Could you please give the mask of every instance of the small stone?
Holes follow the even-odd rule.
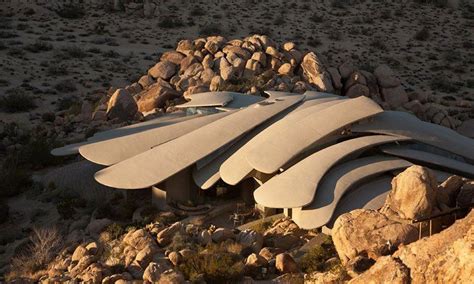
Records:
[[[175,266],[179,265],[182,262],[183,258],[181,254],[173,251],[168,256],[169,259],[171,263]]]
[[[275,266],[277,270],[281,273],[295,273],[299,272],[299,270],[297,264],[293,258],[287,253],[281,253],[276,256],[276,261]]]

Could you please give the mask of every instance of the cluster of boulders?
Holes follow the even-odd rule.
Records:
[[[474,265],[463,266],[467,258],[473,259],[474,253],[472,246],[472,225],[474,221],[474,212],[470,213],[463,221],[441,231],[453,223],[454,219],[452,214],[443,215],[444,212],[449,213],[455,208],[470,208],[474,200],[474,182],[453,175],[439,185],[434,175],[429,169],[418,166],[412,166],[393,179],[391,191],[387,197],[384,206],[379,210],[358,209],[342,215],[337,219],[332,230],[333,241],[342,263],[346,266],[350,276],[355,277],[351,282],[362,283],[370,279],[390,280],[399,283],[409,283],[410,279],[423,284],[429,277],[432,281],[449,282],[462,280],[466,273],[473,273]],[[450,265],[438,266],[446,259],[453,260]],[[443,231],[432,237],[418,241],[421,236],[428,236]],[[431,269],[434,274],[427,273]],[[441,216],[435,218],[431,216]],[[464,254],[459,251],[464,250]]]
[[[173,106],[184,102],[196,93],[211,91],[236,91],[256,95],[263,95],[263,91],[272,90],[302,93],[308,90],[322,91],[351,97],[366,96],[371,98],[386,109],[406,110],[413,113],[422,119],[455,129],[465,120],[470,119],[469,111],[474,107],[474,103],[466,100],[450,100],[431,96],[405,88],[404,84],[387,65],[378,66],[372,73],[355,67],[349,60],[337,67],[327,67],[322,57],[314,51],[303,51],[292,42],[286,42],[280,45],[265,35],[253,35],[243,39],[228,40],[221,36],[211,36],[194,40],[184,39],[179,42],[175,50],[165,52],[157,63],[153,66],[137,81],[121,89],[111,89],[94,114],[95,119],[104,119],[124,121],[136,119],[158,111],[174,111]]]
[[[147,283],[184,283],[186,279],[184,274],[180,271],[180,266],[193,257],[203,256],[212,249],[212,245],[222,247],[222,251],[213,251],[213,253],[226,253],[230,251],[238,258],[237,262],[242,266],[242,276],[255,277],[274,277],[280,274],[300,272],[297,263],[287,251],[298,248],[315,235],[299,228],[289,219],[277,219],[268,229],[261,233],[252,229],[241,230],[225,228],[217,228],[212,225],[207,228],[179,221],[167,226],[159,222],[153,222],[142,228],[130,230],[118,238],[112,238],[113,231],[101,225],[101,232],[99,236],[63,252],[49,267],[48,273],[41,277],[40,282],[45,283],[68,281],[74,279],[89,283],[117,283],[121,281],[143,280]]]

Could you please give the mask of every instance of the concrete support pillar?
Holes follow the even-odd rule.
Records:
[[[151,188],[151,192],[152,198],[151,197],[152,203],[152,205],[156,208],[163,211],[167,209],[167,196],[166,191],[154,186]]]
[[[164,183],[164,188],[166,191],[166,199],[168,203],[179,202],[185,204],[195,204],[199,203],[199,189],[194,182],[192,178],[192,169],[193,168],[189,167],[167,179]]]

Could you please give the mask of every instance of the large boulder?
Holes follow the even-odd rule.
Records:
[[[360,255],[367,255],[371,258],[375,259],[379,257],[393,252],[400,244],[407,244],[417,240],[418,236],[418,230],[414,226],[407,224],[403,224],[390,219],[375,210],[359,209],[340,215],[335,222],[332,231],[333,242],[340,258],[344,265],[350,260]]]
[[[393,211],[402,219],[414,220],[431,216],[437,207],[437,190],[438,186],[436,178],[432,171],[424,167],[415,165],[408,168],[397,176],[392,181],[392,189],[386,199],[382,212],[389,211]]]
[[[151,68],[148,70],[148,74],[154,78],[160,78],[166,80],[170,79],[176,72],[176,66],[174,63],[164,60],[166,61],[161,61],[156,64]]]
[[[402,263],[398,260],[393,258],[390,256],[384,256],[379,259],[371,268],[359,276],[349,281],[349,284],[381,283],[386,283],[409,284],[410,282],[410,272],[408,268]]]
[[[391,69],[391,68],[386,65],[380,65],[374,70],[374,74],[377,79],[379,85],[383,88],[394,88],[400,86],[401,84],[400,80],[396,77]]]
[[[134,118],[134,117],[137,112],[138,108],[137,104],[132,96],[129,92],[124,89],[117,89],[111,97],[108,102],[107,109],[107,117],[110,119],[118,119],[121,121],[126,121]]]
[[[257,253],[261,250],[263,243],[263,238],[262,234],[252,230],[245,230],[240,232],[237,236],[236,241],[245,246],[248,247],[252,248],[253,252]]]
[[[140,112],[146,112],[154,110],[156,108],[161,108],[165,106],[168,100],[176,98],[180,96],[181,94],[171,88],[164,86],[160,84],[156,83],[151,86],[150,88],[143,92],[139,101],[138,102],[138,108]]]
[[[147,267],[144,271],[143,276],[143,280],[147,282],[154,283],[158,282],[162,273],[168,269],[169,268],[163,265],[164,264],[154,262],[150,262]]]
[[[314,52],[310,52],[304,56],[301,66],[304,74],[307,78],[308,82],[314,85],[321,91],[330,92],[334,91],[331,80],[331,76],[329,74],[326,70],[322,62],[318,56]]]
[[[231,229],[225,228],[217,228],[211,235],[211,237],[214,242],[219,243],[224,241],[228,239],[232,239],[235,237],[234,233]]]
[[[183,224],[179,222],[176,222],[172,224],[172,225],[158,233],[157,238],[158,243],[162,246],[165,246],[171,243],[172,241],[173,236],[184,229],[184,228]]]
[[[464,218],[455,222],[452,226],[437,234],[431,236],[401,247],[393,255],[393,259],[407,267],[409,272],[412,283],[471,283],[474,272],[474,263],[472,260],[474,257],[474,211],[472,211]],[[382,272],[390,269],[390,261],[380,258],[372,268],[367,271],[368,275],[372,269]],[[380,265],[379,261],[383,262]]]
[[[408,96],[403,86],[399,85],[399,86],[391,88],[382,88],[381,91],[382,96],[384,101],[388,103],[392,108],[396,108],[401,106],[403,105],[409,101]]]

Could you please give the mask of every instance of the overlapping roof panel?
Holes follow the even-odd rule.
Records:
[[[212,92],[193,95],[191,101],[179,107],[213,109],[215,114],[184,116],[184,112],[166,115],[161,118],[96,134],[85,142],[71,145],[53,150],[54,155],[65,155],[79,153],[87,159],[95,163],[108,166],[95,174],[96,180],[101,184],[120,189],[138,189],[147,188],[164,181],[176,174],[191,167],[193,180],[200,189],[209,189],[220,180],[230,185],[235,185],[249,177],[257,178],[261,185],[254,192],[255,200],[264,206],[278,208],[292,208],[292,219],[303,228],[317,228],[331,223],[338,215],[355,208],[379,206],[390,188],[389,183],[393,170],[401,170],[413,163],[422,164],[447,173],[455,173],[469,177],[474,176],[474,141],[444,127],[424,122],[407,113],[383,110],[369,98],[363,97],[351,99],[330,94],[309,91],[303,95],[269,91],[267,99],[243,94],[227,92]]]

